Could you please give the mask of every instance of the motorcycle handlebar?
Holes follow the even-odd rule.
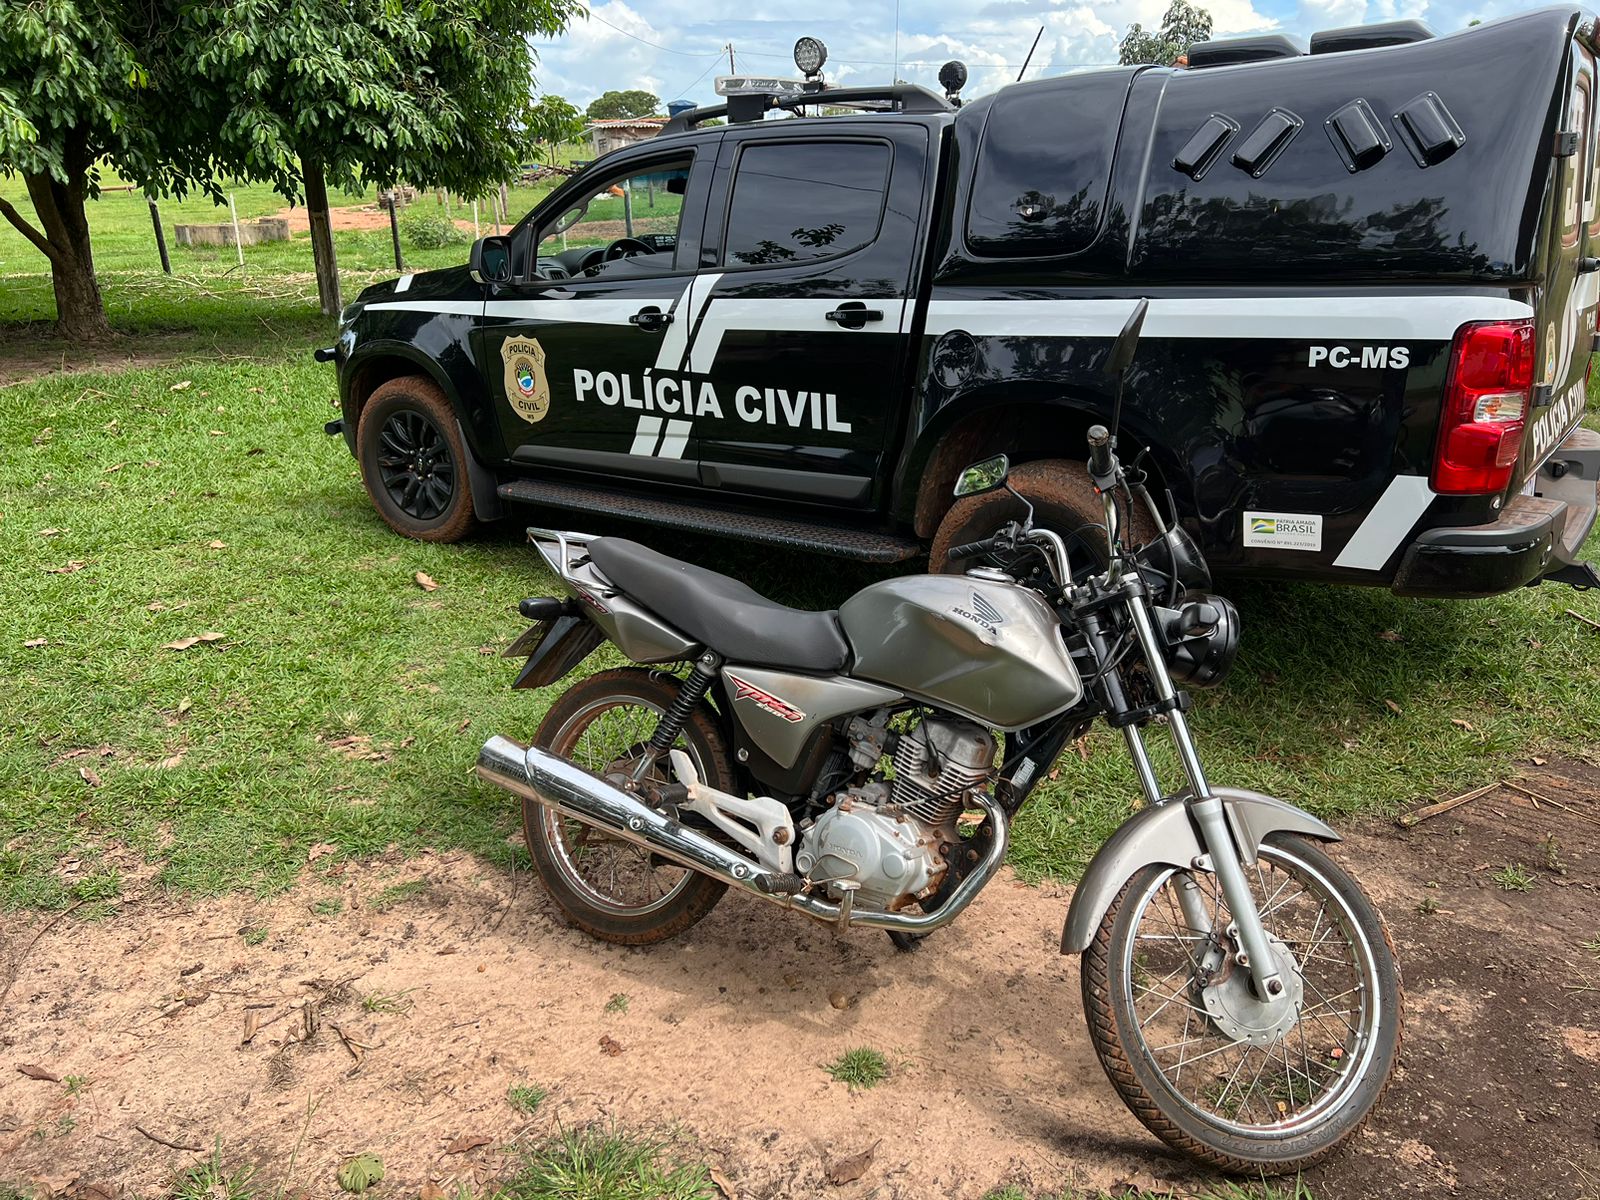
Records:
[[[1088,431],[1088,441],[1090,452],[1088,467],[1090,475],[1094,478],[1097,486],[1105,487],[1100,481],[1114,475],[1115,471],[1115,464],[1109,431],[1103,426],[1095,425]]]
[[[997,548],[998,536],[959,545],[950,548],[947,555],[949,561],[955,561],[980,555]]]

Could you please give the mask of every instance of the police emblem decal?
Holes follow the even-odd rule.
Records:
[[[501,351],[505,370],[505,393],[509,404],[519,417],[530,423],[536,423],[546,416],[550,407],[550,392],[545,367],[546,354],[537,339],[509,338],[502,345]]]

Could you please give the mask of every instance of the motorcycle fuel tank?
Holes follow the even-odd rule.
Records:
[[[897,578],[869,586],[851,597],[840,609],[840,620],[854,653],[852,676],[889,685],[913,697],[959,713],[995,729],[1018,730],[1058,714],[1078,703],[1084,693],[1080,676],[1066,649],[1057,616],[1038,595],[1017,585],[965,576],[926,575]]]

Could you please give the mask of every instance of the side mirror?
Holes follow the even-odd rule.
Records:
[[[474,280],[480,283],[504,283],[512,279],[512,255],[510,238],[503,236],[482,237],[473,243],[469,257],[469,270]]]
[[[1009,461],[1006,455],[1002,454],[969,466],[959,475],[953,494],[958,498],[988,491],[1002,486],[1006,481],[1009,470]]]

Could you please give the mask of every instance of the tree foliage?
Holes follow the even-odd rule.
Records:
[[[1161,28],[1156,31],[1145,31],[1138,22],[1130,26],[1119,47],[1119,62],[1124,65],[1141,64],[1171,65],[1194,44],[1209,39],[1213,28],[1213,20],[1209,12],[1183,0],[1173,0],[1162,20]]]
[[[553,145],[557,145],[575,140],[581,135],[584,125],[584,116],[580,110],[559,95],[544,95],[532,105],[528,132],[536,141]]]
[[[270,181],[286,197],[300,196],[302,159],[320,163],[329,183],[350,187],[408,182],[478,196],[515,173],[530,149],[537,105],[532,96],[536,56],[528,38],[556,36],[581,9],[575,0],[231,0],[230,4],[182,0],[176,38],[184,49],[169,62],[160,86],[188,102],[195,122],[213,130],[215,158],[235,175]]]
[[[599,120],[641,118],[655,115],[661,109],[661,102],[653,93],[639,89],[607,91],[589,104],[585,114],[591,120]]]

